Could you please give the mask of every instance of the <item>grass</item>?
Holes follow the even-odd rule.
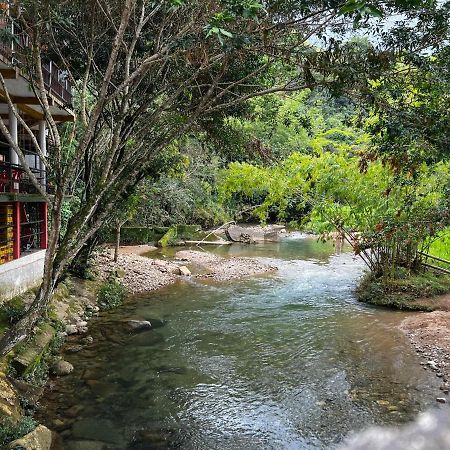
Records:
[[[372,274],[367,274],[361,281],[356,291],[358,300],[370,304],[404,310],[417,311],[433,311],[440,306],[433,302],[433,297],[445,294],[450,293],[450,276],[443,275],[431,272],[426,272],[410,275],[405,272],[393,279],[377,278]]]
[[[450,261],[450,228],[447,228],[438,234],[437,239],[433,240],[430,245],[429,249],[429,253],[433,256],[448,260]],[[433,260],[432,264],[439,265],[445,268],[450,269],[450,264],[441,263]]]

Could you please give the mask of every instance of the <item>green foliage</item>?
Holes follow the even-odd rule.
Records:
[[[37,427],[38,423],[30,417],[26,416],[22,417],[21,421],[17,424],[11,421],[8,424],[7,420],[4,425],[0,426],[0,447],[5,449],[7,444],[24,436],[32,431]]]
[[[432,240],[428,248],[428,253],[432,255],[440,258],[445,259],[450,261],[450,229],[447,228],[436,235],[435,239]],[[439,265],[438,261],[432,263]]]
[[[250,103],[250,107],[246,117],[239,118],[233,117],[228,118],[226,123],[231,129],[232,138],[223,139],[223,134],[219,144],[229,151],[234,161],[244,161],[262,164],[269,164],[289,156],[292,152],[313,153],[322,149],[330,151],[339,151],[348,146],[346,144],[362,145],[367,142],[367,138],[362,131],[354,127],[355,107],[354,103],[346,97],[333,98],[323,90],[312,91],[306,90],[285,97],[276,94],[254,99]]]
[[[109,310],[117,307],[121,305],[126,295],[126,291],[120,280],[112,276],[100,286],[97,294],[98,302],[100,307],[105,310]]]
[[[262,221],[267,221],[275,208],[277,218],[302,223],[314,232],[324,233],[338,229],[352,242],[355,253],[361,255],[372,271],[386,275],[400,265],[412,268],[417,261],[417,250],[424,245],[425,241],[447,226],[450,220],[449,200],[445,192],[450,180],[448,164],[440,163],[430,167],[424,165],[412,176],[400,176],[378,162],[372,162],[361,172],[359,158],[350,153],[321,151],[311,155],[294,153],[273,167],[263,167],[242,163],[232,163],[224,174],[220,185],[221,199],[225,204],[233,205],[238,194],[250,203],[256,194],[263,200],[254,209],[254,214]]]
[[[146,179],[139,188],[140,202],[133,220],[136,225],[150,227],[155,225],[160,226],[169,226],[177,224],[199,224],[206,227],[227,222],[227,217],[217,199],[216,180],[223,161],[208,148],[201,135],[178,142],[178,150],[181,157],[175,171],[173,167],[156,177]]]
[[[22,298],[18,296],[6,302],[0,306],[0,322],[4,322],[9,324],[9,325],[17,323],[26,313],[26,306]]]

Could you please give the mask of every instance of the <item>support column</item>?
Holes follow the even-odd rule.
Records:
[[[17,118],[14,113],[11,107],[9,107],[9,129],[13,142],[18,143],[18,125]],[[19,182],[13,182],[14,177],[13,172],[18,176],[17,168],[13,168],[11,173],[12,179],[11,178],[12,186],[12,192],[19,192]],[[10,163],[17,166],[19,165],[19,159],[17,154],[11,146],[10,151]]]
[[[13,211],[14,216],[13,219],[14,228],[13,237],[13,259],[20,259],[20,251],[21,225],[20,202],[14,202]]]
[[[41,230],[40,228],[41,234],[40,245],[41,249],[47,249],[48,247],[48,206],[46,202],[42,202],[40,210],[41,210],[41,218],[43,221],[41,224]]]
[[[39,123],[39,138],[38,142],[41,149],[43,155],[47,157],[47,145],[46,128],[46,124],[45,120],[41,120]],[[46,168],[44,163],[41,158],[40,161],[40,172],[41,184],[44,188],[46,185]]]

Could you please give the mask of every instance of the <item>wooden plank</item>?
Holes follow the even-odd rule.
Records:
[[[446,263],[450,265],[450,261],[431,255],[419,251],[418,254],[419,254],[428,258],[441,262]]]
[[[425,267],[430,268],[435,270],[440,271],[449,275],[450,275],[450,270],[448,270],[444,268],[425,263],[422,262],[421,264]]]

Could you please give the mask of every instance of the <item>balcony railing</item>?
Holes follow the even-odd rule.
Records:
[[[0,162],[0,193],[36,194],[38,194],[38,191],[23,168],[22,166],[13,164],[8,162]],[[37,179],[43,186],[46,182],[46,172],[37,168],[30,168],[31,171]]]
[[[5,15],[0,17],[0,32],[7,31],[10,33],[4,33],[0,43],[0,54],[4,56],[12,65],[20,65],[26,63],[26,57],[27,49],[30,49],[31,43],[30,36],[25,32],[21,30],[19,26],[9,17]],[[54,62],[50,61],[49,63],[44,63],[42,67],[44,83],[49,92],[65,104],[71,107],[72,103],[72,93],[71,84],[65,71],[60,69]]]

